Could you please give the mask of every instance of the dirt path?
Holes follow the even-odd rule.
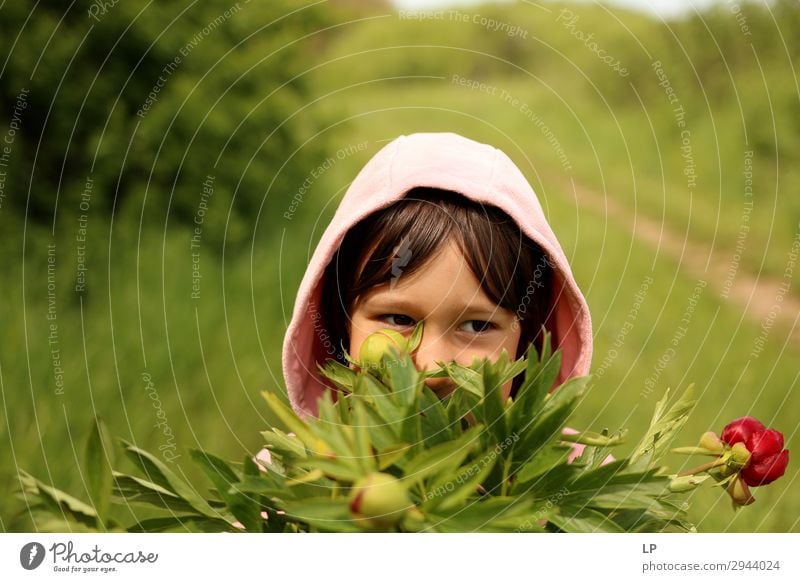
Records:
[[[669,230],[667,226],[640,213],[635,214],[611,197],[604,197],[598,193],[573,181],[566,187],[572,190],[580,204],[592,208],[602,214],[607,213],[611,222],[632,231],[633,237],[657,249],[659,253],[675,261],[681,269],[694,278],[706,280],[710,289],[725,301],[736,303],[745,317],[760,325],[772,319],[772,325],[790,337],[794,346],[800,346],[800,298],[792,289],[782,290],[783,280],[763,275],[755,275],[738,265],[735,275],[731,280],[731,270],[733,253],[729,248],[712,250],[710,246],[681,236]]]

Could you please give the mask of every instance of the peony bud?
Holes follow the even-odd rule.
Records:
[[[359,352],[359,359],[361,364],[368,366],[378,366],[381,360],[384,355],[390,355],[389,347],[393,347],[399,351],[405,350],[406,344],[406,340],[404,336],[396,331],[388,329],[382,329],[371,334],[362,342]]]
[[[349,498],[351,511],[356,521],[366,529],[387,529],[397,524],[412,506],[409,500],[406,489],[398,479],[386,473],[372,473],[355,483]]]
[[[733,468],[737,470],[744,468],[748,463],[751,457],[751,454],[743,442],[736,442],[731,449],[731,463],[734,467]]]
[[[735,420],[729,423],[723,430],[721,440],[731,446],[738,442],[746,442],[751,435],[765,430],[764,424],[752,417],[747,416]]]
[[[755,501],[749,490],[748,485],[741,479],[740,475],[736,475],[729,481],[726,489],[732,500],[734,505],[743,506],[751,504]]]
[[[680,476],[676,476],[671,479],[669,487],[670,491],[676,493],[694,490],[699,485],[709,478],[709,475],[682,475]]]
[[[416,506],[412,506],[406,513],[404,520],[403,518],[402,526],[404,530],[415,532],[422,531],[425,526],[425,516]]]
[[[722,441],[715,432],[709,431],[702,435],[699,442],[699,446],[704,448],[712,452],[722,453],[724,449],[724,445]]]

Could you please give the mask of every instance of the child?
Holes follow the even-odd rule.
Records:
[[[366,165],[352,183],[320,241],[303,278],[283,345],[283,371],[291,404],[300,415],[317,415],[317,400],[330,385],[318,374],[317,363],[332,357],[344,362],[341,345],[356,358],[363,339],[372,332],[386,327],[407,335],[420,319],[424,323],[423,339],[413,357],[417,368],[436,369],[436,361],[454,361],[469,365],[475,356],[496,359],[505,348],[511,357],[521,357],[532,342],[539,347],[543,327],[551,333],[553,348],[562,350],[563,360],[557,383],[589,371],[592,348],[591,320],[586,302],[574,279],[562,249],[545,218],[537,197],[517,167],[499,150],[452,133],[421,133],[397,138],[380,150]],[[453,389],[446,378],[428,379],[429,386],[443,396]],[[512,395],[522,377],[504,387],[505,395]]]

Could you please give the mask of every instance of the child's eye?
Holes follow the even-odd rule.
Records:
[[[470,320],[463,323],[461,328],[465,331],[472,333],[484,333],[492,330],[495,326],[491,322],[482,320]]]
[[[391,325],[400,327],[413,326],[414,324],[414,320],[407,316],[399,314],[385,314],[379,317]]]

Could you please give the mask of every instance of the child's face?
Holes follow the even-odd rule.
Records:
[[[468,265],[455,242],[451,241],[424,265],[411,275],[400,275],[392,289],[388,283],[375,287],[357,300],[350,319],[350,353],[357,358],[363,340],[370,334],[382,328],[394,329],[408,337],[416,323],[422,320],[424,325],[422,341],[412,357],[418,370],[438,368],[437,361],[455,362],[469,366],[475,357],[497,359],[505,347],[511,359],[515,357],[520,337],[520,327],[514,324],[515,313],[493,303],[486,295]],[[447,377],[427,380],[428,386],[443,397],[454,389]],[[512,384],[511,380],[503,387],[504,399],[508,397]]]

